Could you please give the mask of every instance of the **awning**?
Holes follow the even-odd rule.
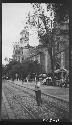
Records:
[[[39,77],[47,77],[47,75],[45,74],[40,74]]]
[[[56,73],[60,72],[60,69],[56,70],[53,72]]]
[[[59,70],[55,70],[54,73],[64,72],[68,73],[70,72],[66,69],[57,69]]]

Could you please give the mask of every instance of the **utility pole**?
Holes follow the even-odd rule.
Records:
[[[51,6],[51,14],[50,15],[51,27],[50,29],[51,33],[50,32],[51,36],[50,38],[51,40],[51,48],[52,46],[51,51],[51,63],[52,75],[53,85],[55,85],[54,78],[54,47],[53,34],[53,25],[54,13],[52,9],[52,4]]]
[[[53,34],[53,30],[51,33],[51,38],[50,36],[51,42],[51,66],[52,76],[53,86],[54,84],[54,47]]]

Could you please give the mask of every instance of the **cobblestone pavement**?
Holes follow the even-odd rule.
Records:
[[[20,91],[22,90],[15,89],[15,92],[16,96],[14,99],[14,95],[9,93],[8,89],[4,86],[7,86],[9,89],[9,86],[11,87],[10,88],[14,90],[10,85],[7,84],[7,82],[3,83],[7,85],[5,85],[3,86],[3,90],[7,99],[11,109],[13,110],[15,117],[15,119],[31,119],[30,114],[29,116],[28,112],[26,112],[23,108],[15,99],[16,97],[23,105],[24,106],[29,110],[27,111],[31,112],[35,117],[35,119],[50,119],[48,118],[57,119],[68,118],[68,114],[69,116],[68,112],[64,112],[64,111],[54,106],[50,103],[48,99],[47,98],[48,102],[46,104],[45,101],[43,101],[42,106],[43,107],[38,107],[35,100],[35,97],[26,92],[27,91],[29,91],[25,89],[25,91],[25,92]],[[4,112],[3,114],[2,112],[2,118],[3,116]],[[34,94],[33,90],[32,93],[33,94]],[[2,107],[2,111],[3,113],[3,109]]]

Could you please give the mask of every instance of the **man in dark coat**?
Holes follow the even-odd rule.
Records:
[[[42,104],[41,95],[40,83],[41,82],[37,80],[39,80],[37,77],[35,85],[35,92],[37,104],[39,106]]]

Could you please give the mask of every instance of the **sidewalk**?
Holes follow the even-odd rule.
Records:
[[[51,86],[41,85],[41,89],[43,93],[52,95],[67,101],[68,103],[69,101],[69,88],[67,88],[61,87],[63,88]],[[23,83],[22,85],[22,81],[16,81],[15,79],[14,83],[19,85],[28,87],[29,88],[34,89],[35,85],[35,82],[31,82],[30,84],[30,82],[26,83],[28,82],[23,82]]]
[[[14,113],[13,112],[9,104],[8,103],[8,102],[2,89],[2,101],[1,114],[1,120],[6,119],[15,119]]]
[[[8,116],[5,105],[4,100],[2,98],[1,105],[1,119],[0,117],[1,120],[8,119],[9,119]]]

